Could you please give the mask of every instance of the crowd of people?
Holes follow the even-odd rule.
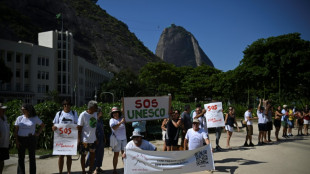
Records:
[[[96,101],[89,101],[86,110],[79,114],[71,109],[71,103],[70,99],[65,99],[62,103],[63,109],[57,112],[54,118],[53,123],[52,130],[56,132],[58,124],[76,124],[78,132],[78,136],[79,152],[81,156],[81,164],[82,172],[86,173],[85,168],[89,168],[89,173],[97,174],[104,172],[101,168],[104,154],[104,148],[107,140],[104,133],[103,113]],[[262,145],[272,141],[270,137],[274,125],[276,141],[280,141],[279,134],[282,126],[282,138],[288,138],[293,135],[292,130],[295,126],[298,130],[297,136],[308,135],[308,129],[310,117],[310,111],[307,107],[302,110],[285,105],[276,107],[275,112],[269,100],[260,100],[257,109],[257,117],[253,116],[253,106],[249,106],[244,114],[243,126],[246,127],[246,136],[244,146],[255,146],[252,141],[253,129],[253,120],[257,120],[259,132],[257,145]],[[210,143],[208,132],[207,121],[205,115],[206,111],[199,103],[194,110],[191,110],[189,105],[185,105],[182,113],[178,110],[171,109],[170,116],[162,121],[162,138],[164,142],[163,151],[188,150],[192,150],[203,146]],[[22,115],[16,118],[15,125],[14,134],[16,146],[18,150],[18,162],[17,173],[26,173],[25,168],[25,151],[28,150],[29,154],[29,172],[32,174],[36,173],[36,163],[35,159],[36,141],[36,137],[40,135],[45,126],[41,119],[36,114],[34,107],[30,104],[22,104],[21,109]],[[113,173],[117,173],[117,168],[118,160],[121,151],[122,159],[126,158],[126,149],[138,148],[144,150],[156,151],[158,148],[151,143],[142,138],[146,136],[146,121],[142,121],[132,122],[133,132],[129,142],[127,143],[125,119],[121,110],[117,107],[113,107],[110,113],[110,117],[109,125],[112,132],[111,137],[115,139],[111,146],[114,153],[112,162],[113,168]],[[5,111],[7,107],[0,103],[0,174],[1,174],[4,166],[4,160],[9,159],[9,148],[10,130]],[[230,141],[235,128],[239,131],[239,127],[236,118],[235,110],[232,106],[228,106],[228,112],[224,114],[224,118],[225,126],[215,128],[216,138],[216,145],[213,151],[220,151],[223,149],[219,145],[222,129],[225,128],[227,135],[226,148],[231,148]],[[66,156],[66,163],[67,173],[71,173],[72,155],[59,155],[58,160],[58,165],[59,173],[63,173],[64,160]],[[178,145],[179,137],[181,137],[181,145]],[[274,120],[271,118],[274,114]]]

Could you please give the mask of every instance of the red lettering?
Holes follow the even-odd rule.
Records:
[[[150,100],[148,99],[147,99],[143,101],[143,104],[145,108],[149,108],[151,103],[150,104]]]
[[[62,133],[63,135],[63,128],[61,128],[59,130],[61,135]]]
[[[157,107],[158,105],[158,103],[155,98],[154,100],[153,98],[152,103],[152,107]]]
[[[143,107],[142,106],[141,100],[139,99],[138,101],[137,99],[135,103],[137,105],[134,107],[139,108]]]
[[[72,131],[71,132],[71,128],[68,128],[68,135],[70,135]]]

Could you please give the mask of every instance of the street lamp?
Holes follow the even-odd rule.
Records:
[[[95,101],[97,101],[97,97],[96,93],[97,95],[97,90],[95,86],[95,97],[94,95]]]

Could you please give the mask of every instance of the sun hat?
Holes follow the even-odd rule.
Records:
[[[2,109],[6,109],[7,107],[8,106],[4,106],[1,102],[0,104],[0,108]]]
[[[199,119],[195,118],[194,120],[193,118],[193,123],[199,123]]]
[[[113,119],[113,113],[115,112],[119,112],[119,116],[123,115],[122,114],[118,107],[112,107],[110,115]]]
[[[141,135],[140,131],[133,131],[133,133],[131,137],[129,138],[132,139],[134,137],[143,137],[145,136]]]
[[[284,103],[283,108],[286,108],[288,106],[286,105]]]

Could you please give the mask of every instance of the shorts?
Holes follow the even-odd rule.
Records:
[[[229,131],[230,132],[234,132],[234,127],[232,127],[229,125],[225,125],[225,130]]]
[[[94,143],[84,143],[84,141],[81,145],[79,152],[80,150],[80,154],[82,154],[86,155],[88,151],[91,152],[95,152],[96,146],[96,144]]]
[[[288,122],[287,123],[289,128],[294,128],[293,120],[288,120]]]
[[[267,131],[267,124],[265,123],[259,123],[258,126],[259,131]]]
[[[274,126],[277,128],[280,128],[281,126],[281,120],[276,120],[275,118],[274,122]]]
[[[253,135],[253,125],[247,125],[247,130],[246,128],[247,132],[247,135]]]
[[[272,121],[268,122],[267,121],[266,127],[267,131],[273,130],[272,126],[273,128],[272,123]]]
[[[166,141],[166,146],[177,146],[178,144],[178,140],[172,140],[166,139],[165,143]]]
[[[304,120],[303,124],[307,124],[305,125],[309,124],[309,120],[304,119]]]
[[[287,122],[285,121],[281,121],[281,126],[282,124],[283,128],[287,128]]]
[[[9,159],[9,148],[0,148],[0,161],[7,160]]]
[[[118,144],[112,149],[115,153],[116,152],[124,151],[125,148],[127,143],[127,139],[123,140],[117,140]]]

